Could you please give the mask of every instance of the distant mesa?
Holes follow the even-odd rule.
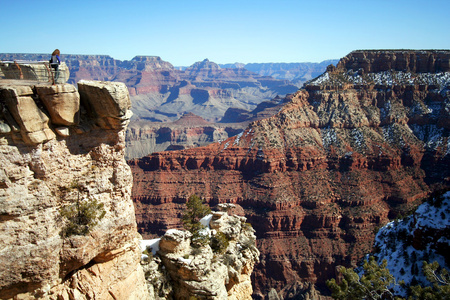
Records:
[[[217,64],[215,63],[208,60],[209,59],[204,59],[203,61],[194,63],[194,64],[186,69],[186,71],[191,71],[195,70],[198,71],[203,69],[210,70],[219,70],[222,68]]]
[[[208,122],[202,118],[190,112],[189,113],[185,113],[181,118],[174,122],[173,123],[177,125],[188,126],[193,126],[208,125],[211,123],[209,122]]]

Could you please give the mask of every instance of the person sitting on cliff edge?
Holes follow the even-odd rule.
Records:
[[[55,70],[55,77],[53,83],[54,85],[57,80],[59,76],[59,66],[61,62],[60,59],[60,51],[59,49],[55,49],[52,54],[49,62],[51,67]]]

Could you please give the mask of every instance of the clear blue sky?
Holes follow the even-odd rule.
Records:
[[[1,15],[0,20],[1,35],[0,53],[50,53],[56,48],[60,48],[62,54],[105,54],[121,60],[129,60],[138,55],[156,55],[176,66],[187,66],[206,58],[218,63],[250,62],[317,62],[341,57],[356,49],[450,49],[450,0],[376,0],[312,0],[308,1],[298,0],[249,1],[243,0],[140,0],[113,0],[109,1],[93,0],[60,1],[18,0],[0,0]]]

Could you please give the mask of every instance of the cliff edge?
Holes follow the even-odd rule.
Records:
[[[78,90],[71,84],[51,85],[26,81],[0,81],[0,266],[0,299],[148,299],[148,293],[140,261],[139,239],[131,196],[132,174],[124,159],[125,129],[131,117],[129,92],[123,83],[79,81]]]

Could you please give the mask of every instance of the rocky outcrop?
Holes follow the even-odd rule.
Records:
[[[153,249],[154,255],[144,259],[143,264],[150,290],[153,299],[189,299],[194,297],[198,299],[233,299],[237,300],[252,299],[252,286],[250,276],[259,257],[259,252],[255,246],[255,238],[254,231],[246,221],[246,217],[232,216],[224,212],[213,212],[212,216],[207,217],[209,230],[207,230],[213,237],[219,233],[223,234],[223,238],[227,240],[228,246],[220,252],[209,245],[198,248],[191,247],[191,232],[174,229],[168,230],[160,240],[158,250]]]
[[[51,86],[37,83],[33,85],[22,81],[4,83],[0,82],[1,127],[0,138],[0,266],[0,299],[148,299],[148,294],[140,261],[139,237],[131,197],[131,172],[124,159],[126,117],[130,107],[128,94],[124,84],[97,82],[80,83],[81,96],[73,86],[65,84]],[[80,218],[74,221],[62,213],[73,210],[85,219],[96,221],[87,226],[86,234],[67,234],[67,228],[83,224]],[[89,214],[79,207],[89,207]],[[102,109],[97,107],[98,102],[102,104]]]
[[[49,119],[45,113],[40,109],[34,99],[35,93],[31,87],[27,85],[21,86],[16,86],[6,85],[1,88],[0,94],[2,98],[2,110],[3,114],[8,116],[6,120],[11,120],[8,127],[13,128],[14,137],[20,134],[22,139],[28,144],[38,144],[55,138],[55,134],[49,127]]]
[[[182,208],[179,203],[194,193],[206,199],[211,205],[228,202],[235,203],[243,212],[256,231],[257,245],[261,252],[260,262],[253,273],[254,298],[266,298],[273,287],[281,297],[287,290],[302,293],[305,289],[295,287],[298,282],[312,282],[322,292],[327,292],[324,281],[335,276],[335,265],[353,266],[364,255],[371,251],[375,229],[400,213],[416,205],[429,193],[449,186],[450,170],[448,123],[450,73],[431,69],[420,69],[422,73],[414,72],[409,62],[405,68],[382,71],[369,64],[363,71],[359,70],[376,51],[362,51],[361,58],[353,52],[341,60],[337,67],[330,66],[327,72],[306,84],[305,88],[286,98],[287,104],[273,117],[253,122],[243,133],[219,143],[200,148],[157,153],[130,162],[134,176],[133,194],[139,230],[145,235],[158,234],[180,223],[173,216],[179,215]],[[443,66],[450,55],[449,51],[418,51],[414,57],[427,57]],[[379,57],[401,57],[401,53],[413,51],[380,51]],[[352,69],[348,68],[347,61],[352,61]],[[370,64],[382,62],[369,59]]]

